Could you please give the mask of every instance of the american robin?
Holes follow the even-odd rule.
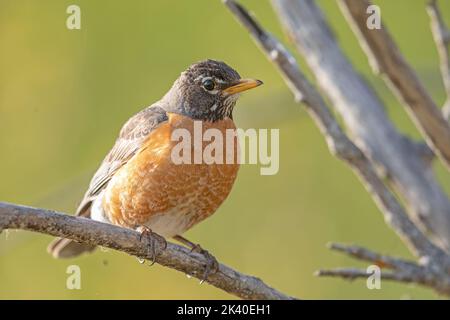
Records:
[[[141,111],[129,119],[122,128],[114,146],[103,161],[91,181],[88,189],[76,212],[80,216],[88,217],[94,220],[140,230],[144,234],[175,239],[211,257],[206,251],[181,236],[186,231],[214,213],[227,197],[234,183],[239,167],[238,161],[211,163],[174,163],[172,150],[178,142],[172,139],[173,132],[178,129],[183,129],[193,134],[195,121],[201,122],[203,132],[209,129],[217,129],[225,135],[225,131],[236,129],[232,115],[239,93],[263,84],[260,80],[242,79],[236,71],[223,62],[212,60],[206,60],[192,65],[180,75],[166,95],[162,99]],[[56,258],[68,258],[77,256],[82,253],[92,251],[95,247],[65,239],[57,239],[49,245],[48,251]],[[215,150],[225,155],[230,153],[237,154],[237,143],[229,144],[223,142],[223,150]],[[196,141],[191,141],[193,150]],[[234,150],[226,150],[231,145]],[[202,142],[203,149],[207,146]]]

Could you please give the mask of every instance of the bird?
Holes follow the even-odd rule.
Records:
[[[94,174],[89,186],[76,211],[76,215],[136,230],[153,240],[165,242],[165,239],[172,238],[205,255],[212,269],[217,267],[217,261],[203,248],[183,237],[183,233],[212,215],[229,195],[235,181],[239,167],[239,161],[213,163],[174,163],[172,151],[177,142],[172,140],[172,134],[177,130],[193,133],[196,122],[201,123],[203,132],[208,129],[216,129],[223,133],[229,130],[237,130],[233,118],[233,111],[238,98],[242,92],[259,86],[263,81],[241,77],[238,72],[224,62],[210,59],[191,64],[176,80],[170,89],[160,100],[145,108],[130,118],[123,126],[115,143]],[[54,258],[72,258],[94,250],[94,246],[63,238],[57,238],[48,247],[48,251]],[[223,149],[216,152],[237,154],[238,143],[233,143],[229,150],[224,142]],[[203,141],[201,145],[202,151],[206,147]]]

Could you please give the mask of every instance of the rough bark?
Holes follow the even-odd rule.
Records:
[[[39,209],[0,202],[0,229],[16,229],[27,230],[70,239],[80,242],[104,247],[116,250],[144,259],[152,259],[151,241],[141,241],[139,233],[133,230],[94,221],[86,218],[67,215],[43,209]],[[261,280],[255,277],[243,274],[228,267],[223,264],[219,264],[219,270],[215,273],[210,274],[205,281],[222,290],[243,299],[294,299],[270,287]],[[156,262],[163,266],[177,270],[195,278],[202,279],[207,261],[203,255],[193,252],[186,248],[169,242],[164,250],[161,246],[155,248],[157,253]]]
[[[431,28],[434,40],[435,41],[440,61],[440,68],[443,81],[445,89],[446,89],[447,99],[443,107],[443,113],[447,120],[450,121],[450,55],[449,51],[450,39],[450,32],[446,25],[444,21],[436,0],[431,0],[427,6],[427,10],[430,17],[431,23]]]
[[[421,284],[432,288],[441,293],[450,295],[450,256],[442,249],[434,244],[410,219],[402,206],[392,192],[385,184],[369,159],[360,148],[347,137],[330,111],[324,100],[318,92],[309,82],[298,66],[296,60],[276,38],[262,28],[243,6],[232,0],[224,0],[225,4],[241,24],[248,30],[255,41],[270,60],[278,69],[293,93],[296,101],[303,103],[324,136],[330,151],[349,165],[359,177],[383,214],[386,222],[399,236],[416,256],[419,262],[410,261],[378,254],[363,248],[338,245],[332,245],[331,248],[345,252],[356,258],[378,264],[394,271],[382,273],[382,277],[386,279]],[[337,270],[324,270],[318,271],[317,275],[341,276],[346,278],[367,277],[367,273],[363,270],[349,269],[341,269]]]
[[[356,71],[341,50],[331,30],[315,2],[310,0],[273,0],[272,2],[286,31],[309,66],[314,75],[318,85],[322,91],[329,99],[341,116],[355,143],[364,153],[392,183],[396,191],[407,204],[408,210],[415,222],[423,229],[435,237],[444,248],[450,248],[450,201],[435,178],[431,168],[417,153],[417,148],[413,147],[411,141],[400,134],[386,115],[383,104],[369,85]]]
[[[383,22],[380,29],[368,29],[367,24],[368,15],[367,8],[373,4],[367,0],[341,0],[339,3],[343,13],[357,37],[361,46],[368,56],[369,62],[375,72],[383,75],[383,78],[405,107],[414,122],[428,144],[441,159],[446,166],[450,169],[450,125],[427,91],[412,67],[406,61]]]

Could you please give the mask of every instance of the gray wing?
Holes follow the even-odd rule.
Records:
[[[128,120],[122,128],[114,146],[101,164],[91,181],[88,189],[76,212],[77,215],[86,216],[90,216],[90,207],[92,202],[106,186],[116,172],[136,154],[149,134],[162,123],[169,120],[165,110],[155,104],[141,111]]]
[[[167,114],[161,107],[155,106],[150,106],[132,117],[122,128],[114,146],[104,160],[95,174],[83,199],[76,213],[78,215],[90,217],[90,209],[92,202],[106,186],[115,173],[137,153],[150,132],[156,128],[162,123],[168,120]],[[73,258],[85,252],[89,252],[95,249],[95,246],[82,243],[78,243],[69,239],[57,238],[50,243],[46,250],[56,258]]]

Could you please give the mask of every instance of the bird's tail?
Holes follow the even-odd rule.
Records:
[[[94,250],[96,246],[80,243],[69,239],[63,238],[57,238],[49,244],[47,248],[47,252],[55,258],[73,258],[78,256],[85,252],[90,252]],[[92,203],[92,199],[86,200],[86,196],[79,206],[76,212],[76,216],[80,216],[88,218],[90,217],[90,208]]]
[[[85,244],[79,243],[69,239],[61,238],[57,238],[48,245],[47,249],[48,253],[49,253],[55,258],[73,258],[85,252],[90,252],[94,250],[96,246]]]

